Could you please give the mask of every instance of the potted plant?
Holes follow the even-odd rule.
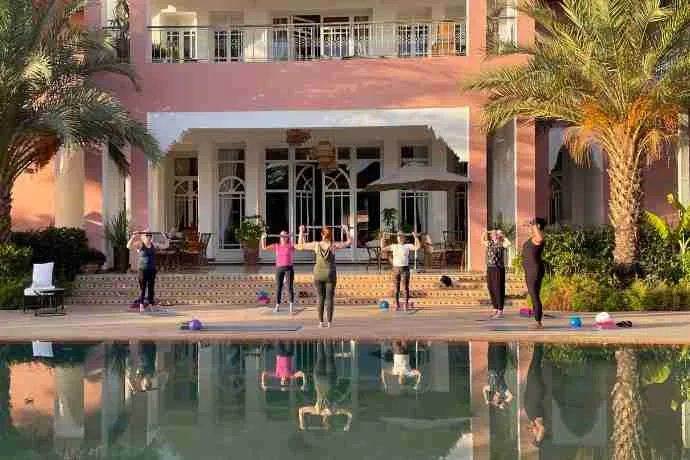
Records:
[[[259,245],[260,239],[266,228],[264,221],[257,215],[252,216],[246,216],[235,230],[235,237],[241,244],[243,251],[245,263],[249,265],[256,265],[259,259]]]
[[[105,224],[105,238],[113,246],[114,262],[114,267],[117,272],[122,273],[126,273],[129,267],[129,250],[127,246],[130,230],[130,223],[127,214],[126,209],[123,209],[113,216],[111,220]]]

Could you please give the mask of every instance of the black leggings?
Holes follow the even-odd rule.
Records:
[[[492,304],[495,310],[503,311],[505,300],[505,269],[500,267],[487,267],[487,280],[488,288]]]
[[[276,282],[277,286],[276,303],[281,304],[283,285],[285,276],[287,276],[288,281],[287,284],[289,300],[290,303],[294,303],[294,270],[292,266],[285,266],[281,267],[277,267],[276,274]]]
[[[408,266],[403,267],[394,267],[393,269],[395,281],[395,289],[396,305],[399,310],[400,306],[400,295],[401,281],[402,281],[404,292],[405,290],[405,297],[406,307],[409,302],[410,294],[409,283],[410,285],[410,270]]]
[[[544,275],[543,269],[536,272],[536,273],[528,271],[526,273],[526,282],[527,288],[532,304],[536,321],[541,322],[543,313],[543,308],[540,296],[541,286]]]
[[[319,308],[318,312],[319,318],[319,322],[324,322],[324,306],[327,311],[327,322],[332,322],[334,307],[334,298],[336,283],[335,279],[331,281],[314,281],[319,301]]]
[[[140,303],[144,303],[145,299],[146,299],[149,305],[153,305],[154,301],[154,289],[155,285],[156,269],[147,269],[145,270],[139,270],[139,274],[138,279],[141,293],[139,300]],[[148,289],[148,298],[146,295]]]

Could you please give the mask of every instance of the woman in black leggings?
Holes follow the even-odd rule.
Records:
[[[543,329],[542,320],[543,311],[540,296],[541,286],[545,271],[542,256],[544,240],[544,234],[545,220],[541,218],[536,218],[529,222],[531,234],[530,238],[524,243],[523,250],[523,265],[527,288],[532,303],[537,329]]]

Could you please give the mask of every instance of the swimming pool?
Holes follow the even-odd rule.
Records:
[[[66,344],[40,342],[0,344],[0,458],[235,459],[519,459],[616,459],[615,453],[642,451],[646,458],[683,459],[690,447],[689,405],[690,387],[690,353],[687,347],[582,347],[570,345],[472,342],[364,342],[342,341],[314,342],[145,342]]]

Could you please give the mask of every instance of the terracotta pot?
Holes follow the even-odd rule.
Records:
[[[249,265],[257,265],[259,258],[259,241],[243,241],[242,246],[244,258],[245,263]]]
[[[129,267],[129,260],[130,252],[127,247],[114,247],[114,268],[116,272],[122,273],[126,273]]]

